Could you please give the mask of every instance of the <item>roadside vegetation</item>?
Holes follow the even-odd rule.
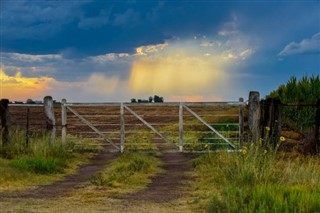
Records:
[[[10,133],[10,143],[0,147],[0,191],[24,188],[35,186],[41,184],[47,184],[58,180],[67,174],[73,173],[78,166],[88,161],[89,157],[101,148],[95,145],[91,145],[93,141],[83,140],[79,143],[79,139],[69,137],[66,144],[62,147],[61,142],[58,138],[54,143],[50,143],[50,138],[45,135],[47,134],[40,134],[30,138],[28,144],[26,144],[25,133],[22,131],[17,130]]]
[[[231,153],[223,152],[204,154],[193,160],[194,174],[197,180],[193,182],[194,198],[194,209],[205,209],[209,212],[279,212],[285,213],[296,212],[320,212],[320,170],[319,157],[291,156],[284,153],[277,153],[275,150],[267,149],[261,146],[250,146],[245,148],[240,152]]]
[[[281,144],[277,144],[275,147],[271,145],[274,139],[265,138],[260,140],[258,144],[248,144],[242,148],[242,152],[235,152],[231,153],[225,152],[211,153],[200,155],[192,161],[196,181],[192,182],[195,209],[205,209],[209,212],[287,212],[320,212],[320,159],[319,155],[307,156],[295,152],[287,153],[281,150]],[[315,105],[320,97],[320,77],[319,75],[310,77],[304,76],[299,81],[296,77],[292,77],[286,84],[281,86],[269,94],[266,98],[279,98],[283,104],[292,104],[293,105],[282,107],[282,118],[284,123],[294,130],[297,130],[308,135],[313,128],[315,121]],[[278,141],[283,143],[287,140],[282,136]]]

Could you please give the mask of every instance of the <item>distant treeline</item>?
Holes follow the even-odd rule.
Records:
[[[153,96],[155,97],[150,96],[149,99],[139,99],[137,100],[134,98],[131,99],[131,103],[153,103],[151,102],[158,103],[162,103],[164,102],[164,98],[156,95]]]

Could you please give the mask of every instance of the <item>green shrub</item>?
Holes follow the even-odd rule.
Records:
[[[276,90],[272,91],[266,98],[279,98],[282,103],[289,104],[310,104],[312,105],[316,103],[320,96],[320,79],[319,75],[314,75],[310,77],[304,76],[299,80],[295,77],[291,77],[289,81],[284,85],[279,86]],[[300,130],[308,129],[314,125],[315,111],[315,107],[301,107],[297,106],[295,107],[292,106],[288,107],[283,107],[282,110],[283,115],[283,119],[294,127]]]

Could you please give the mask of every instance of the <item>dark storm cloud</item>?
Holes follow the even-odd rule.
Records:
[[[217,6],[208,2],[207,7],[203,7],[195,3],[146,1],[133,3],[110,1],[25,1],[8,1],[3,4],[1,11],[2,27],[1,35],[3,40],[3,50],[5,51],[35,54],[49,54],[56,53],[65,49],[73,49],[75,54],[80,51],[79,55],[97,55],[109,52],[132,52],[135,47],[148,44],[163,43],[166,38],[193,36],[197,33],[202,34],[213,32],[217,29],[218,23],[224,20],[227,13],[225,5]]]

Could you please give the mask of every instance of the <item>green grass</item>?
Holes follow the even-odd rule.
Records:
[[[150,181],[150,177],[161,171],[159,167],[161,163],[159,159],[155,154],[137,153],[124,153],[119,157],[106,167],[104,171],[99,173],[91,178],[91,183],[96,186],[109,187],[113,188],[130,189],[145,187]]]
[[[73,173],[78,166],[88,161],[88,159],[93,153],[94,148],[90,145],[92,141],[82,140],[68,136],[66,144],[62,146],[61,141],[58,137],[52,145],[46,134],[41,134],[30,137],[28,145],[25,144],[25,132],[16,130],[10,133],[10,144],[6,146],[0,146],[0,191],[24,188],[41,184],[47,184],[62,178],[64,175]],[[99,147],[95,146],[96,150],[99,150]]]
[[[192,161],[195,168],[195,175],[197,180],[194,184],[194,204],[196,208],[207,209],[208,212],[294,212],[320,212],[320,171],[319,158],[302,156],[293,158],[262,147],[256,147],[252,146],[238,153],[229,153],[225,152],[204,154]]]
[[[44,158],[46,157],[34,156],[24,156],[17,158],[12,161],[12,165],[16,168],[20,170],[28,171],[33,172],[39,174],[47,174],[58,173],[62,173],[67,165],[66,166],[66,161],[65,159],[50,157]]]
[[[140,150],[157,150],[157,147],[152,143],[152,139],[154,135],[152,132],[148,131],[138,131],[140,132],[136,132],[129,135],[125,138],[125,150],[135,151]]]

